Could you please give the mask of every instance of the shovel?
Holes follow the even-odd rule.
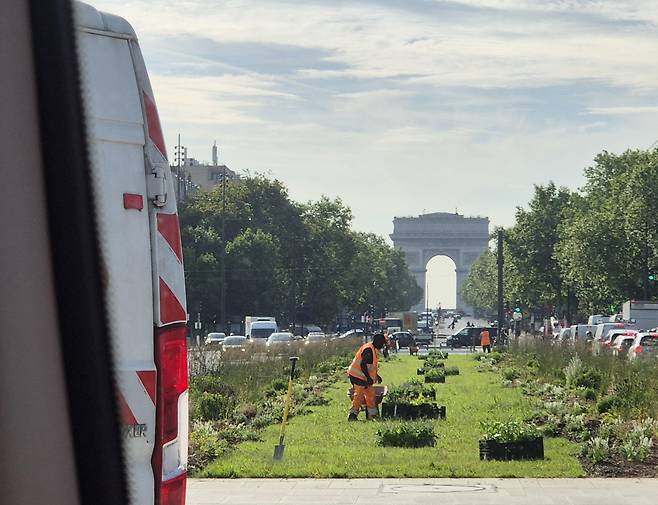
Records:
[[[283,458],[285,446],[284,442],[287,420],[292,397],[292,391],[293,381],[296,364],[298,357],[290,357],[291,364],[291,368],[289,380],[282,421],[279,440],[279,444],[275,446],[273,458],[275,460],[282,460]]]

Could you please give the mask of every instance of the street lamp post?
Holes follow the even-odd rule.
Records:
[[[220,253],[221,260],[220,281],[220,323],[222,330],[226,330],[226,249],[226,238],[225,234],[226,214],[226,167],[224,164],[222,178],[222,204],[221,227],[221,237],[222,237]]]

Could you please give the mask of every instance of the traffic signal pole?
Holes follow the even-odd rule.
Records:
[[[498,311],[498,331],[499,337],[502,341],[502,336],[505,325],[505,317],[503,297],[503,268],[504,264],[503,253],[503,230],[499,228],[497,235],[497,255],[498,277],[498,289],[497,293]]]

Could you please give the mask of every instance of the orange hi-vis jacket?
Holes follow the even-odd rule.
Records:
[[[368,348],[372,349],[373,357],[373,364],[367,364],[368,373],[374,383],[377,383],[378,365],[378,357],[377,350],[371,342],[362,345],[356,353],[354,358],[348,370],[349,375],[361,380],[367,382],[367,378],[361,368],[363,352]]]
[[[488,330],[483,330],[480,335],[481,337],[481,346],[486,346],[491,345],[490,336],[490,334]]]

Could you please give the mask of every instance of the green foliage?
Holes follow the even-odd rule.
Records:
[[[448,376],[454,376],[459,375],[460,372],[458,367],[456,366],[451,366],[449,367],[445,367],[445,375]]]
[[[575,386],[580,387],[587,388],[594,391],[599,389],[603,378],[601,372],[593,368],[588,368],[582,371],[575,381]]]
[[[225,261],[227,292],[231,294],[226,301],[228,314],[233,322],[239,322],[247,314],[272,314],[281,322],[291,321],[293,306],[300,308],[305,320],[327,325],[333,322],[341,311],[362,313],[370,304],[395,310],[406,310],[420,299],[422,292],[408,269],[401,251],[395,250],[380,237],[352,230],[352,212],[340,199],[331,200],[327,198],[303,204],[292,201],[283,183],[256,175],[227,184],[225,202],[221,186],[209,192],[199,192],[179,209],[185,260],[188,306],[195,312],[200,312],[203,322],[211,328],[218,322],[219,287],[223,247],[226,252]],[[222,237],[222,215],[226,218]]]
[[[404,447],[415,448],[427,446],[434,446],[436,442],[436,436],[434,432],[434,423],[425,421],[410,421],[408,422],[397,422],[384,424],[376,431],[379,445],[386,447]]]
[[[224,395],[220,393],[213,393],[203,392],[198,401],[198,410],[199,418],[203,420],[217,420],[225,418],[232,413],[235,406],[235,399],[232,397]]]
[[[419,405],[424,403],[433,402],[435,398],[435,391],[433,387],[426,385],[420,381],[413,379],[396,386],[390,387],[385,402],[400,405]]]
[[[189,435],[189,454],[188,465],[191,471],[199,470],[228,450],[229,446],[228,442],[219,438],[219,433],[210,421],[194,422]]]
[[[610,456],[610,447],[608,438],[594,437],[587,442],[583,447],[583,455],[589,458],[595,464],[605,461]]]
[[[571,359],[568,364],[564,369],[564,373],[567,386],[575,386],[577,380],[580,376],[584,370],[584,366],[582,361],[578,355],[574,355]]]
[[[526,441],[535,439],[541,436],[539,431],[536,426],[519,421],[514,420],[502,421],[497,421],[484,421],[481,423],[482,431],[482,439],[489,441],[493,441],[502,443]]]
[[[430,368],[425,371],[425,382],[442,382],[444,379],[445,381],[446,373],[445,369],[441,368]]]
[[[509,381],[512,381],[521,377],[521,371],[515,368],[506,368],[501,371],[502,378]]]

